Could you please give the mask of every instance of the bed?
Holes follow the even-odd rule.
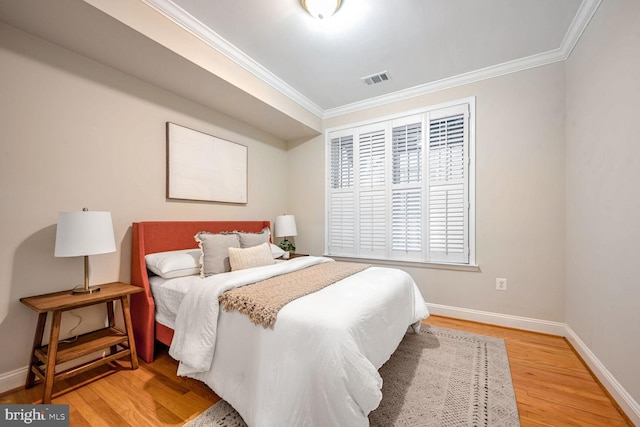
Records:
[[[285,275],[291,275],[335,262],[325,257],[300,257],[266,266],[218,274],[205,278],[195,275],[182,278],[172,289],[186,289],[179,304],[174,307],[176,321],[155,318],[162,311],[156,307],[151,283],[174,284],[174,279],[162,280],[149,273],[145,258],[148,254],[198,248],[194,235],[203,231],[214,233],[237,231],[259,233],[270,226],[269,221],[135,222],[132,228],[132,259],[131,282],[145,291],[131,296],[131,312],[138,354],[146,362],[153,361],[156,340],[170,347],[170,355],[180,361],[178,373],[201,380],[235,408],[250,426],[271,426],[294,425],[323,426],[335,425],[366,426],[368,413],[377,407],[381,399],[382,380],[377,371],[387,361],[411,326],[417,330],[422,319],[428,316],[426,305],[416,285],[408,274],[398,269],[368,267],[318,291],[295,300],[282,307],[272,328],[256,325],[245,315],[236,310],[226,311],[218,308],[218,297],[227,290]]]

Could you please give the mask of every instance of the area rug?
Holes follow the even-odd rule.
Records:
[[[378,408],[369,414],[370,425],[377,427],[493,426],[516,427],[520,425],[518,412],[513,389],[505,345],[502,339],[484,336],[423,324],[420,334],[407,333],[396,351],[380,370],[383,381],[383,398]],[[189,427],[247,427],[240,416],[226,401],[220,401],[185,425]]]

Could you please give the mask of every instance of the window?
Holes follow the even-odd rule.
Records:
[[[475,100],[471,99],[415,112],[404,116],[328,131],[327,254],[337,256],[424,262],[469,264],[474,262],[473,241],[474,218],[473,175],[473,123]]]

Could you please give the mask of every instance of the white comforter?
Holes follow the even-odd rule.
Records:
[[[315,264],[334,260],[321,257],[300,257],[284,263],[211,276],[192,288],[183,299],[176,320],[175,333],[169,354],[181,362],[177,373],[202,380],[237,410],[249,426],[368,426],[367,414],[380,404],[382,380],[377,370],[394,352],[410,324],[428,316],[426,305],[415,283],[407,273],[396,269],[372,267],[310,295],[295,300],[281,309],[273,330],[253,325],[247,317],[237,312],[220,312],[217,297],[224,291]]]

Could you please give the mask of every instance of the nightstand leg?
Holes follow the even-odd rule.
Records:
[[[61,318],[62,312],[58,310],[53,312],[52,325],[48,347],[43,398],[43,404],[50,404],[53,390],[58,343],[60,331]]]
[[[114,308],[114,301],[108,301],[107,304],[107,310],[109,325],[109,327],[114,327],[115,323]]]
[[[120,298],[121,302],[126,331],[128,338],[129,346],[131,354],[131,365],[134,370],[138,368],[138,362],[136,349],[131,318],[130,313],[130,307],[128,294],[124,296]]]
[[[108,317],[109,327],[113,328],[115,325],[114,305],[114,301],[109,301],[105,304],[107,304],[107,311]],[[117,351],[117,346],[111,346],[110,349],[110,354],[115,354]]]
[[[27,377],[25,385],[25,388],[30,388],[34,386],[35,382],[35,374],[33,371],[34,367],[36,367],[38,363],[38,359],[35,354],[36,350],[42,345],[42,339],[44,334],[44,330],[47,316],[47,312],[42,312],[44,313],[39,313],[37,324],[31,355],[30,363]]]

